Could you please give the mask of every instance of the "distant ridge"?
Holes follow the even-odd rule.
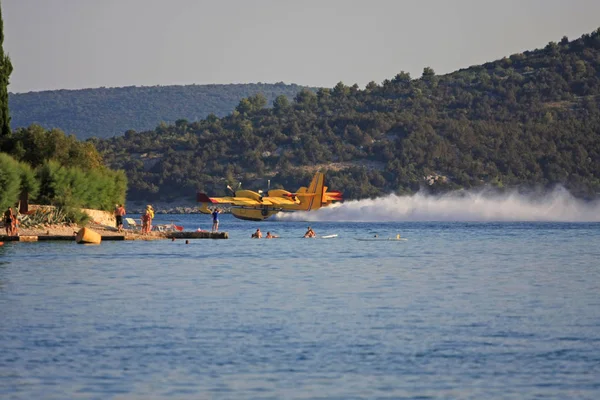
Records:
[[[171,124],[180,119],[185,119],[191,122],[201,120],[212,113],[221,118],[232,112],[241,99],[260,93],[265,96],[269,105],[277,96],[284,95],[291,100],[304,86],[280,83],[271,84],[265,83],[153,86],[81,89],[77,90],[59,90],[9,94],[9,102],[12,129],[29,126],[34,123],[49,129],[58,128],[82,140],[90,137],[107,138],[123,134],[127,130],[143,131],[152,130],[161,122]]]

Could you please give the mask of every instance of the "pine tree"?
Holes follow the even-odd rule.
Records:
[[[4,53],[3,46],[4,35],[3,30],[3,23],[1,7],[1,2],[0,5],[0,137],[4,137],[9,135],[11,131],[10,126],[10,115],[8,105],[8,89],[9,77],[13,69],[9,56]]]

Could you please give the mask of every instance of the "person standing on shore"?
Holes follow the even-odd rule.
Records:
[[[149,221],[150,219],[149,214],[147,209],[141,217],[142,225],[142,226],[141,232],[143,236],[149,232]]]
[[[151,205],[147,205],[146,211],[145,216],[146,214],[146,231],[145,233],[149,234],[151,230],[152,226],[152,221],[154,217],[154,211],[152,206]]]
[[[213,222],[212,227],[212,232],[218,232],[219,221],[218,217],[220,212],[220,209],[216,208],[212,213]]]
[[[118,230],[118,232],[122,232],[123,230],[123,216],[127,215],[126,214],[126,210],[122,204],[117,204],[117,206],[115,210],[116,226]]]
[[[7,236],[12,236],[13,232],[13,225],[15,216],[14,216],[13,212],[12,207],[10,207],[5,211],[4,216],[4,222]]]
[[[13,213],[13,216],[11,234],[13,236],[19,236],[19,217],[20,213],[19,213],[18,209],[15,209],[16,213]]]

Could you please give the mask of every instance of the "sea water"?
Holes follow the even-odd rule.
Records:
[[[220,230],[229,232],[230,240],[184,240],[105,242],[96,247],[70,242],[6,243],[0,250],[0,399],[261,399],[536,398],[600,398],[600,224],[554,222],[340,222],[277,220],[257,223],[235,220],[229,215],[221,215]],[[211,229],[210,215],[173,216],[157,215],[155,223],[176,223],[188,230]],[[301,239],[309,224],[320,235],[339,235],[330,239]],[[249,238],[256,228],[282,236],[273,240]],[[398,233],[407,241],[359,241],[354,238],[395,238]]]

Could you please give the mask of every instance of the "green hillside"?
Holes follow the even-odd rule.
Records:
[[[205,118],[211,113],[221,117],[230,113],[242,98],[263,93],[269,102],[279,95],[284,95],[291,98],[304,87],[293,84],[287,85],[282,83],[272,84],[252,84],[204,85],[104,88],[75,90],[62,90],[9,94],[9,101],[12,128],[26,127],[34,123],[49,129],[58,128],[69,134],[75,134],[79,140],[91,137],[106,138],[122,134],[128,130],[142,131],[153,129],[160,123],[173,123],[179,119],[195,121]]]
[[[266,186],[265,180],[291,188],[306,182],[311,170],[320,168],[328,171],[329,187],[343,190],[347,198],[360,198],[392,192],[413,192],[424,186],[435,191],[491,185],[495,187],[546,188],[561,184],[578,196],[593,197],[600,191],[600,29],[573,41],[563,38],[559,43],[551,42],[544,48],[514,55],[438,77],[431,68],[425,68],[420,79],[413,79],[404,71],[381,84],[369,83],[364,89],[339,83],[334,88],[300,92],[291,103],[284,97],[276,98],[273,108],[267,108],[263,98],[253,97],[241,101],[233,114],[222,118],[211,117],[197,122],[180,121],[176,124],[141,133],[132,133],[95,143],[110,166],[127,170],[130,186],[128,197],[132,199],[168,199],[184,196],[190,198],[198,188],[215,194],[224,193],[225,183],[242,181],[245,187]]]

